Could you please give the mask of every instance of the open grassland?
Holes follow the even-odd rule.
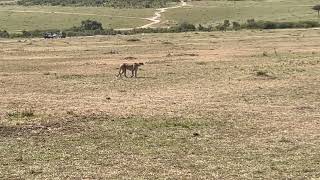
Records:
[[[188,1],[186,6],[179,8],[170,9],[162,14],[160,23],[153,26],[158,27],[165,27],[174,25],[179,23],[186,22],[194,24],[215,25],[225,20],[236,21],[242,23],[249,19],[282,22],[287,21],[291,22],[306,21],[319,21],[317,14],[311,7],[319,3],[315,0],[264,0],[258,1],[254,0],[234,1],[212,1],[206,0],[204,1]],[[154,16],[155,9],[118,9],[102,7],[73,7],[51,6],[26,6],[9,5],[5,6],[0,6],[0,29],[12,32],[20,32],[23,30],[38,30],[55,29],[64,29],[79,25],[82,20],[90,19],[100,21],[105,28],[113,28],[115,29],[140,27],[151,22],[146,19]],[[178,3],[169,3],[168,6],[174,6]],[[0,1],[5,3],[8,1]]]
[[[153,16],[154,9],[118,9],[102,7],[68,7],[46,6],[32,6],[28,7],[18,6],[0,6],[0,30],[6,30],[10,32],[19,32],[23,30],[33,30],[40,29],[38,30],[55,29],[63,29],[70,28],[74,26],[79,26],[82,20],[86,20],[89,19],[98,21],[102,23],[105,28],[131,28],[141,26],[148,23],[149,21],[142,18],[147,18]]]
[[[296,178],[320,178],[320,38],[318,30],[283,30],[281,31],[248,31],[217,33],[152,34],[131,36],[104,36],[47,40],[40,39],[0,40],[0,179],[86,178],[91,179],[130,178],[215,179],[245,179],[262,178],[267,179]],[[146,62],[136,78],[116,78],[117,68],[122,62]]]
[[[313,0],[264,0],[260,1],[196,1],[188,2],[189,6],[183,8],[175,9],[169,11],[164,13],[163,20],[164,20],[162,25],[169,25],[177,23],[186,22],[197,24],[213,24],[220,23],[227,19],[231,21],[244,22],[248,19],[264,20],[275,21],[294,21],[292,22],[307,20],[319,21],[319,19],[316,12],[311,9],[311,7],[319,3],[319,1]]]

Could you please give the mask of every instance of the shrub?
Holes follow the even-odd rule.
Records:
[[[80,29],[83,30],[103,30],[102,23],[92,20],[86,20],[81,22],[81,25]]]
[[[200,31],[205,31],[205,27],[200,24],[199,24],[197,29]]]
[[[268,71],[262,71],[260,70],[256,72],[257,77],[258,76],[269,77],[268,73],[266,72]]]
[[[22,36],[25,37],[31,37],[31,33],[27,31],[23,30],[22,32]]]
[[[103,29],[102,24],[99,22],[90,20],[82,21],[80,26],[75,26],[71,28],[67,29],[62,32],[59,30],[46,30],[22,31],[22,34],[15,33],[10,35],[7,31],[0,31],[0,37],[10,38],[21,37],[27,38],[38,37],[42,37],[47,32],[61,35],[59,37],[63,38],[67,36],[69,37],[76,36],[82,36],[105,35],[114,35],[118,34],[125,35],[130,35],[142,33],[169,33],[188,32],[197,30],[200,31],[205,31],[207,32],[215,30],[226,31],[230,25],[229,20],[225,20],[223,24],[219,24],[218,26],[214,27],[210,25],[206,27],[200,24],[199,24],[197,28],[192,24],[188,23],[182,23],[176,26],[168,28],[151,28],[135,29],[123,31],[116,30],[110,29]],[[246,29],[267,29],[300,28],[305,28],[320,27],[319,22],[315,21],[286,22],[259,21],[255,21],[254,19],[249,19],[246,23],[242,24],[236,22],[232,22],[233,30]],[[135,40],[128,40],[131,41],[137,41]]]
[[[262,55],[264,56],[268,56],[267,52],[264,51]]]
[[[223,27],[224,25],[227,29],[230,25],[230,21],[228,20],[224,20]]]
[[[262,29],[276,29],[278,27],[278,23],[269,21],[265,21],[267,22],[263,22],[262,25]]]
[[[251,29],[258,28],[258,26],[255,20],[256,19],[248,19],[247,21],[246,28]]]
[[[193,24],[185,22],[182,23],[175,27],[173,27],[173,30],[176,32],[180,32],[195,31],[196,29],[196,28]]]
[[[226,31],[226,28],[222,25],[224,24],[220,24],[215,27],[217,29],[215,30],[222,31]]]
[[[319,22],[313,21],[300,21],[298,24],[302,25],[303,28],[308,28],[319,27],[320,26]]]
[[[234,30],[240,30],[241,28],[241,27],[240,23],[236,22],[232,22],[232,26]]]
[[[224,20],[224,23],[222,24],[217,25],[216,28],[217,30],[221,31],[225,31],[229,28],[227,27],[230,27],[230,21],[228,20]]]
[[[319,16],[320,8],[320,4],[313,6],[312,9],[318,12],[318,18]]]
[[[248,19],[246,23],[242,25],[242,28],[251,29],[275,29],[294,28],[309,28],[318,27],[320,26],[319,22],[315,21],[309,21],[291,22],[281,22],[263,21],[256,21],[253,19]]]
[[[283,23],[279,23],[278,28],[281,29],[290,28],[294,28],[295,27],[295,23],[293,22],[281,22]]]
[[[61,33],[61,38],[66,38],[66,33],[64,32]]]
[[[131,38],[126,41],[130,42],[134,42],[141,41],[140,39],[136,38]]]
[[[21,111],[8,112],[7,115],[8,116],[12,118],[20,118],[31,117],[35,116],[34,111],[35,110],[29,109],[25,109]]]
[[[1,31],[0,29],[0,38],[8,38],[10,36],[8,32],[5,30]]]

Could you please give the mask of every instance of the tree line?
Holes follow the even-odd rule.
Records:
[[[283,22],[257,21],[253,19],[249,19],[243,23],[235,22],[231,22],[228,20],[226,20],[222,23],[215,25],[204,25],[200,24],[196,25],[185,22],[169,28],[142,28],[123,31],[124,30],[116,30],[109,28],[103,28],[102,23],[92,20],[86,20],[81,22],[80,26],[75,26],[71,28],[63,30],[54,29],[46,30],[21,31],[23,33],[9,33],[4,30],[0,31],[0,38],[12,38],[21,37],[25,38],[40,37],[44,37],[44,34],[48,32],[59,34],[62,34],[67,37],[78,36],[106,35],[114,35],[118,34],[129,35],[143,33],[174,33],[185,32],[198,31],[202,32],[221,31],[235,31],[243,29],[274,29],[297,28],[309,28],[320,27],[320,23],[316,21]]]

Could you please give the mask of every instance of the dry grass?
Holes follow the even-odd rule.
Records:
[[[249,31],[218,33],[145,34],[130,37],[122,36],[104,36],[50,40],[37,39],[17,40],[0,40],[0,179],[17,178],[39,179],[50,178],[140,178],[152,179],[156,178],[191,179],[243,179],[264,178],[268,179],[291,178],[320,178],[320,130],[319,126],[320,108],[320,78],[319,33],[315,30],[283,30],[279,31]],[[117,69],[121,63],[134,61],[145,62],[137,78],[116,78]],[[26,109],[32,109],[32,116],[8,116],[13,112],[22,112]],[[138,42],[126,41],[134,38],[142,40]],[[134,57],[138,59],[129,60],[125,57]],[[262,56],[265,51],[269,56]]]

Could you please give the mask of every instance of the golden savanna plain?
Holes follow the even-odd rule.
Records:
[[[283,30],[224,32],[161,34],[144,34],[128,36],[101,36],[58,39],[0,39],[0,179],[82,178],[95,179],[135,178],[140,179],[168,178],[179,179],[247,179],[264,178],[268,179],[295,178],[320,178],[320,31],[317,29]],[[136,78],[117,78],[118,68],[124,62],[144,62]]]

